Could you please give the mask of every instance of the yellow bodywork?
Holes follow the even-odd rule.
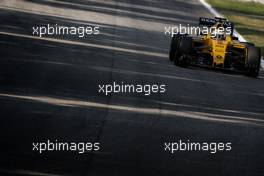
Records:
[[[228,42],[229,41],[223,40],[224,41],[220,40],[213,40],[215,39],[211,40],[212,44],[211,47],[212,45],[212,51],[211,55],[212,53],[213,62],[213,66],[216,66],[214,67],[220,66],[220,67],[224,66],[226,50]]]
[[[211,55],[213,59],[212,63],[212,67],[222,67],[224,66],[227,49],[228,45],[231,45],[236,48],[244,49],[246,48],[245,45],[238,43],[237,43],[233,41],[231,36],[229,35],[224,35],[223,38],[220,39],[216,37],[212,37],[212,36],[213,35],[209,34],[205,36],[204,37],[204,42],[206,46],[211,46],[209,50],[210,54]],[[219,26],[219,23],[218,23],[214,26]],[[245,61],[246,63],[246,60]]]

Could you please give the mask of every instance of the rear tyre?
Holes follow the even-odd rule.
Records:
[[[176,57],[175,56],[174,63],[176,63],[180,66],[185,67],[189,65],[189,57],[191,53],[192,49],[192,38],[191,38],[187,36],[184,36],[180,38],[178,50],[178,57]]]
[[[247,56],[247,75],[251,77],[258,77],[260,68],[261,59],[261,55],[260,48],[252,46],[247,46],[248,53]]]
[[[169,59],[171,61],[173,61],[176,53],[177,51],[178,39],[179,41],[179,36],[177,33],[176,35],[172,35],[174,36],[172,37],[170,46]]]

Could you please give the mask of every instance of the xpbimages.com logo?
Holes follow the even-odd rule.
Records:
[[[57,140],[54,141],[48,140],[44,142],[33,142],[32,145],[32,151],[35,151],[39,153],[40,154],[45,152],[60,151],[69,151],[76,152],[80,154],[87,152],[100,150],[100,143],[82,142],[77,142],[79,143],[73,142],[60,142]]]
[[[200,34],[204,35],[211,34],[213,38],[214,37],[218,35],[224,35],[222,34],[230,35],[232,32],[232,28],[230,27],[218,27],[196,26],[184,25],[180,24],[179,26],[165,26],[165,35],[169,35],[169,36],[173,37],[173,35],[178,34],[183,34],[196,35],[200,35]]]
[[[98,93],[106,95],[112,94],[129,93],[133,93],[142,94],[146,96],[149,96],[153,94],[164,94],[166,91],[166,85],[164,84],[159,85],[157,84],[143,84],[145,85],[139,84],[129,84],[122,82],[120,83],[114,82],[111,84],[104,84],[98,85]]]
[[[100,34],[99,27],[100,26],[82,26],[78,27],[70,26],[61,26],[57,24],[53,25],[48,24],[45,26],[38,26],[32,27],[32,35],[35,36],[42,37],[47,36],[66,35],[74,35],[80,37],[78,38],[82,38],[86,36],[87,35],[96,35]]]
[[[169,154],[173,154],[176,152],[193,151],[197,152],[198,151],[202,151],[209,152],[212,154],[214,154],[221,151],[231,151],[232,149],[232,143],[230,142],[193,142],[189,140],[185,141],[181,140],[173,142],[165,142],[164,145],[164,151],[171,153]]]

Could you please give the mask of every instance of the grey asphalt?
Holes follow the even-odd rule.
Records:
[[[235,73],[226,73],[198,68],[179,68],[169,62],[168,55],[170,39],[164,35],[163,25],[158,30],[146,24],[156,22],[162,24],[197,23],[198,15],[211,16],[203,6],[197,1],[114,0],[112,5],[103,2],[77,0],[70,3],[55,3],[63,1],[38,1],[30,0],[26,2],[69,10],[73,9],[110,15],[116,23],[111,25],[99,22],[91,24],[101,26],[101,35],[82,38],[66,36],[55,37],[64,41],[76,41],[66,43],[50,40],[41,40],[31,37],[32,27],[49,23],[67,26],[82,26],[86,21],[43,15],[39,15],[8,9],[1,9],[0,14],[0,157],[0,175],[133,175],[202,175],[225,176],[229,175],[250,176],[264,176],[264,136],[264,84],[263,75],[256,79]],[[41,142],[49,139],[70,142],[100,142],[100,151],[81,154],[74,152],[47,152],[40,154],[32,150],[32,142]],[[122,82],[132,84],[166,84],[166,93],[147,96],[140,94],[126,93],[107,96],[98,93],[98,84],[109,84],[113,82]],[[176,152],[174,154],[164,151],[164,143],[178,140],[200,142],[232,142],[232,151],[220,151],[215,154],[206,151]],[[136,19],[147,23],[141,28],[130,20],[123,26],[119,19],[123,18]],[[174,11],[178,13],[172,14],[165,11]]]

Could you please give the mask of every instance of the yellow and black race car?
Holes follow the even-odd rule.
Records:
[[[193,36],[186,34],[182,34],[178,33],[173,36],[171,41],[169,57],[170,61],[173,61],[175,65],[177,65],[185,67],[189,65],[195,65],[204,66],[212,68],[218,68],[222,69],[235,70],[243,72],[252,77],[257,77],[259,73],[260,67],[261,57],[261,53],[260,48],[254,46],[254,44],[246,42],[240,42],[237,37],[233,35],[234,28],[234,24],[230,22],[223,18],[217,18],[212,19],[208,18],[200,17],[199,23],[199,27],[201,30],[201,26],[207,27],[209,32],[205,34],[204,33],[200,33],[195,36]]]

